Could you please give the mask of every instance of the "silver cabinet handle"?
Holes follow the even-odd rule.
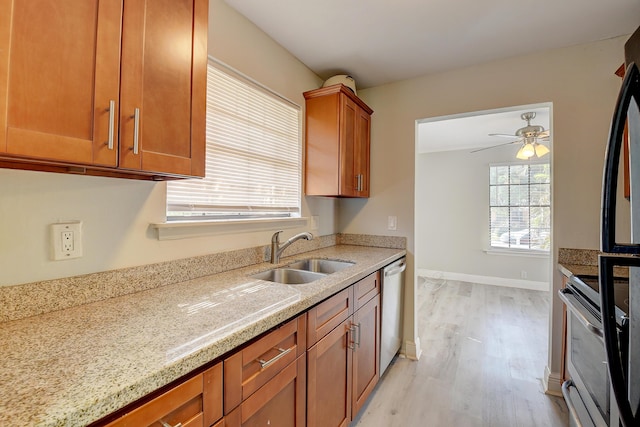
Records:
[[[361,323],[358,323],[354,326],[356,326],[358,332],[357,335],[357,339],[355,343],[355,344],[359,349],[361,342]]]
[[[109,113],[109,121],[108,136],[108,140],[107,144],[109,150],[114,150],[114,137],[115,115],[115,100],[110,100],[108,109]]]
[[[356,348],[355,333],[356,326],[352,324],[352,325],[348,327],[348,332],[350,332],[353,339],[349,339],[349,334],[347,334],[348,344],[348,348],[354,351],[355,351]]]
[[[278,350],[279,354],[278,354],[271,359],[267,361],[266,361],[262,359],[256,359],[257,362],[260,363],[262,369],[263,369],[274,363],[292,351],[294,347],[291,347],[287,349],[283,349],[278,347],[273,349]]]
[[[171,425],[162,420],[158,421],[161,423],[163,427],[182,427],[182,425],[183,424],[179,423],[174,426],[171,426]]]
[[[588,316],[590,315],[580,308],[580,303],[573,294],[573,292],[568,288],[564,288],[558,291],[559,297],[565,303],[567,307],[589,331],[598,337],[602,340],[604,336],[602,328],[594,323],[595,322],[589,320]]]
[[[134,138],[133,151],[136,156],[139,152],[139,130],[140,114],[140,110],[139,108],[135,108],[133,117],[134,119]]]

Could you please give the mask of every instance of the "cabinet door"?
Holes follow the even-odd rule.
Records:
[[[223,363],[218,363],[203,373],[203,389],[202,406],[204,426],[207,427],[222,419],[223,415]]]
[[[305,357],[301,356],[289,365],[225,417],[225,427],[256,427],[261,426],[294,427],[305,427],[305,388],[306,382]]]
[[[351,422],[351,398],[352,382],[351,368],[353,353],[353,343],[350,336],[351,317],[343,322],[307,351],[307,368],[308,372],[307,387],[307,427],[345,427]]]
[[[341,125],[340,132],[340,196],[357,196],[358,192],[357,188],[358,184],[358,175],[359,171],[356,164],[356,152],[359,108],[356,103],[345,95],[341,94],[341,102],[340,121]]]
[[[370,128],[371,116],[359,106],[356,113],[356,131],[354,147],[354,165],[356,177],[356,195],[359,197],[369,197],[370,179],[370,168],[369,164],[370,160]]]
[[[0,3],[0,156],[35,159],[66,163],[115,166],[117,158],[117,112],[119,93],[122,0],[43,0],[39,1],[4,1]],[[111,129],[112,136],[111,150],[108,143]]]
[[[208,0],[141,0],[125,2],[123,25],[120,124],[120,168],[181,175],[204,176],[206,84],[206,52]]]
[[[379,376],[380,324],[380,296],[377,295],[367,303],[354,313],[353,320],[355,327],[355,350],[353,356],[353,382],[352,405],[353,417],[355,417],[362,407],[378,382]]]

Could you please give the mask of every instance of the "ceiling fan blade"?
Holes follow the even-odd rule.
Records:
[[[486,150],[499,147],[516,143],[521,142],[520,140],[514,140],[516,141],[506,142],[508,143],[499,144],[487,147],[483,147],[469,152],[471,153],[475,153],[477,152]]]
[[[539,138],[549,138],[550,134],[549,130],[544,130],[546,131],[541,132],[536,136]]]
[[[517,136],[515,135],[506,134],[496,133],[490,133],[489,136],[494,136],[510,138],[517,138]]]

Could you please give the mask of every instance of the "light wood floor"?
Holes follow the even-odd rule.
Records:
[[[354,424],[358,427],[424,427],[457,426],[466,427],[487,426],[494,427],[535,426],[545,427],[568,426],[567,408],[562,399],[543,394],[541,379],[547,359],[549,302],[548,293],[460,282],[419,278],[418,286],[419,327],[422,352],[419,362],[396,358],[387,370],[365,408]]]

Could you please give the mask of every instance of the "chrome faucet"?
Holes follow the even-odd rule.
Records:
[[[284,231],[281,230],[274,233],[271,240],[271,258],[270,263],[277,264],[282,253],[286,248],[296,241],[301,239],[312,240],[314,236],[308,232],[303,232],[296,235],[287,240],[286,242],[280,245],[279,235]]]

